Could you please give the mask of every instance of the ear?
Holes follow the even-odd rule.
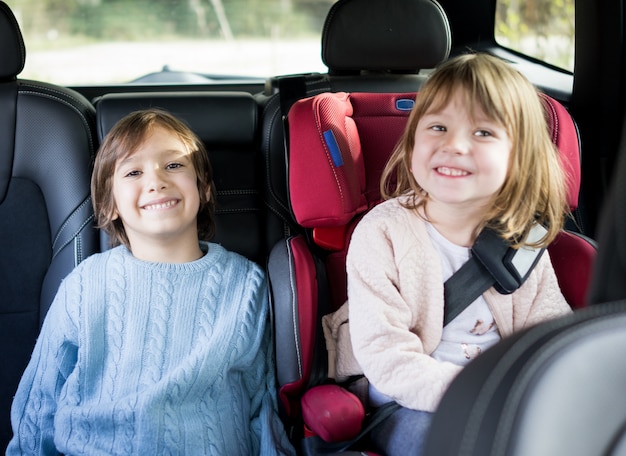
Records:
[[[205,194],[206,200],[208,203],[211,199],[211,188],[212,187],[208,186]]]

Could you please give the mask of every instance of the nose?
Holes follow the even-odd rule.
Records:
[[[448,131],[446,135],[444,136],[441,147],[441,150],[445,152],[450,153],[457,155],[464,155],[468,153],[470,149],[470,141],[464,133],[457,131],[456,132]]]
[[[148,192],[152,192],[159,191],[167,188],[167,180],[165,171],[159,166],[156,166],[149,171],[147,171],[148,177],[146,183]]]

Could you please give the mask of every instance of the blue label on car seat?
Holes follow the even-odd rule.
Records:
[[[331,130],[328,130],[323,133],[323,135],[328,148],[335,167],[339,167],[343,165],[343,160],[341,154],[341,152],[335,137]]]
[[[413,108],[415,101],[411,99],[398,99],[400,100],[396,100],[396,109],[400,110],[401,111],[409,111]]]

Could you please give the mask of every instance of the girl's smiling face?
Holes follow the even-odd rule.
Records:
[[[120,218],[123,224],[133,251],[148,242],[168,240],[177,242],[181,239],[192,239],[197,245],[197,216],[200,204],[196,172],[189,156],[190,152],[175,134],[160,126],[156,126],[147,134],[143,143],[132,153],[116,163],[113,179],[113,194],[116,210],[116,218]]]
[[[429,194],[428,209],[456,208],[482,211],[491,202],[493,197],[505,182],[508,172],[512,143],[506,130],[500,123],[488,118],[480,108],[469,109],[466,98],[458,88],[448,102],[440,111],[427,111],[417,124],[415,135],[415,143],[411,159],[411,171],[417,182]]]

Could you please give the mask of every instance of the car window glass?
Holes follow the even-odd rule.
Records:
[[[88,85],[136,82],[197,82],[201,83],[232,78],[264,78],[273,75],[327,70],[321,61],[320,40],[324,18],[334,0],[7,0],[16,16],[23,34],[27,51],[26,66],[20,77],[35,79],[63,85]]]
[[[569,71],[573,71],[574,65],[574,0],[497,0],[497,8],[495,24],[495,39],[501,45]]]

